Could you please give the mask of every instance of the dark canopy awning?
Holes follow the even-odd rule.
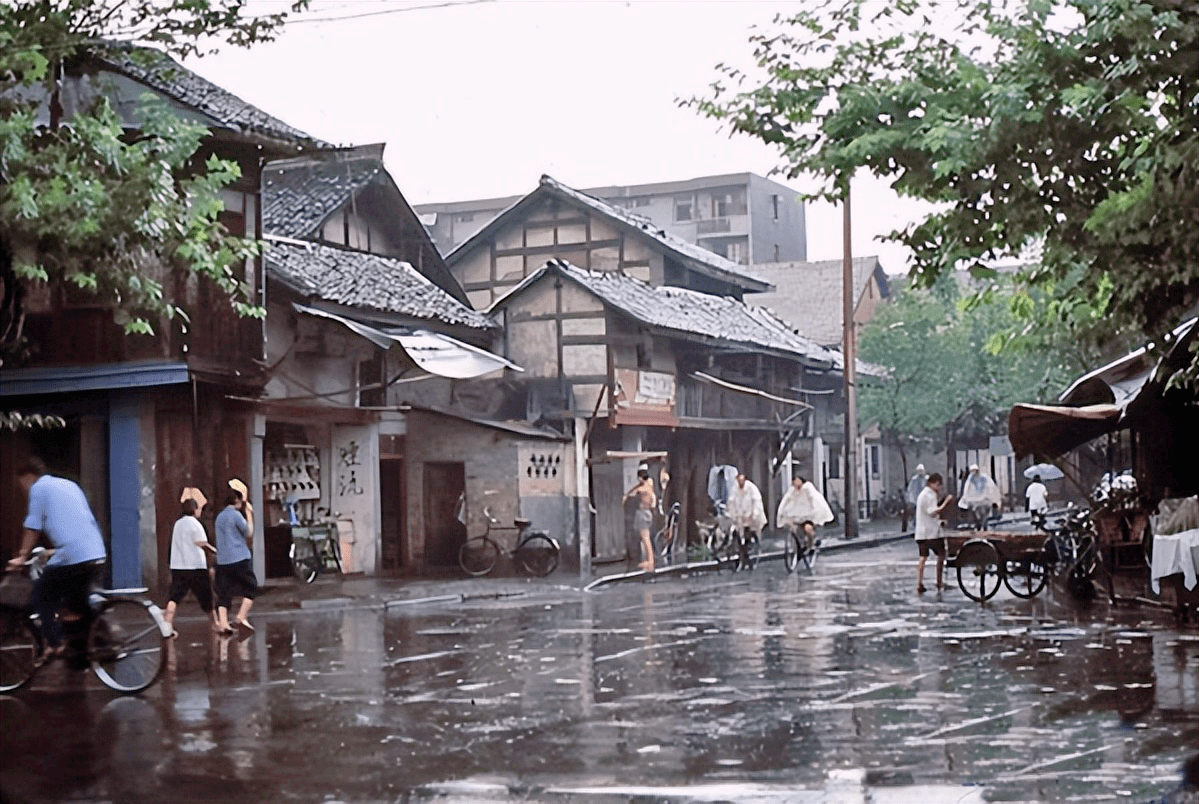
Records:
[[[1092,439],[1116,430],[1123,410],[1115,404],[1104,404],[1079,407],[1018,404],[1012,408],[1009,417],[1009,437],[1018,460],[1030,455],[1046,458],[1054,458]]]

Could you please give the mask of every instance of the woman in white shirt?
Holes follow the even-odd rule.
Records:
[[[190,498],[182,501],[182,515],[176,522],[173,529],[170,562],[172,580],[165,616],[167,623],[172,626],[172,637],[177,636],[173,623],[178,605],[190,591],[194,594],[202,610],[213,619],[215,629],[216,623],[211,582],[205,550],[215,554],[216,550],[209,542],[203,527],[198,518],[199,509],[195,500]]]

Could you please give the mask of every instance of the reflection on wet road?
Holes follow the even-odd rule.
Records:
[[[143,698],[117,699],[77,677],[48,681],[15,699],[1,699],[4,788],[14,801],[553,801],[630,800],[807,802],[1144,801],[1178,787],[1181,763],[1199,747],[1199,632],[1178,628],[1164,612],[1097,604],[1086,610],[1045,597],[1028,602],[1001,594],[984,609],[956,591],[915,597],[913,549],[903,545],[823,556],[813,575],[785,576],[779,562],[765,563],[750,575],[710,574],[607,587],[592,595],[546,584],[524,596],[421,606],[351,609],[260,618],[258,633],[246,641],[210,638],[199,619],[184,623],[167,679]]]

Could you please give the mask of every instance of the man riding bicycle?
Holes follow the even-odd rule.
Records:
[[[778,527],[802,532],[809,548],[815,545],[815,527],[832,521],[834,516],[826,500],[813,484],[798,474],[792,479],[792,486],[781,500],[776,513],[776,523]]]
[[[23,566],[42,535],[47,537],[55,549],[40,577],[34,582],[29,605],[37,615],[46,644],[45,657],[52,658],[63,654],[62,629],[55,615],[63,605],[83,619],[83,634],[92,617],[87,597],[107,557],[101,532],[82,489],[72,481],[47,474],[46,467],[40,459],[31,458],[17,470],[17,484],[28,497],[28,506],[21,545],[17,555],[8,562],[8,569],[15,570]]]

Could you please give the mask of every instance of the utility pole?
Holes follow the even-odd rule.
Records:
[[[858,537],[857,482],[859,460],[857,439],[858,433],[856,399],[856,336],[854,322],[854,304],[856,300],[853,272],[851,234],[851,213],[849,180],[846,179],[843,206],[843,334],[844,394],[846,402],[845,431],[846,468],[845,483],[845,539]]]

